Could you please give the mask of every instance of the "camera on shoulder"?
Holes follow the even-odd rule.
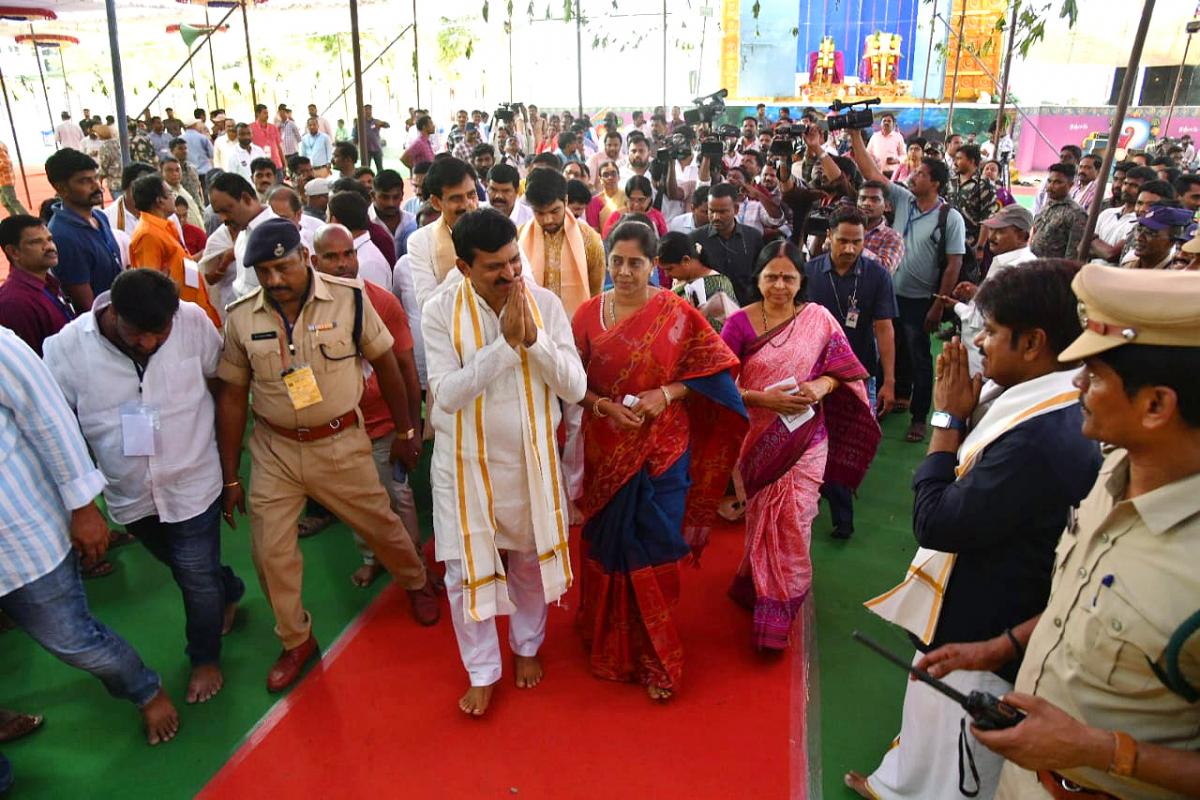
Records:
[[[874,117],[870,105],[880,105],[882,99],[875,97],[855,101],[847,103],[836,99],[829,108],[833,113],[826,117],[826,121],[831,132],[844,129],[853,130],[860,130],[871,128],[874,123]],[[856,106],[863,106],[856,110]]]

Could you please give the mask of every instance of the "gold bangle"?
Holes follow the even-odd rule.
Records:
[[[223,484],[223,488],[231,488],[235,486],[241,486],[241,480],[236,480],[232,482],[228,482]]]
[[[660,389],[664,396],[667,405],[669,406],[674,399],[668,390],[666,386],[660,386]]]
[[[403,441],[408,441],[415,438],[416,434],[415,427],[409,429],[403,434],[397,434],[397,438]]]
[[[599,417],[604,417],[605,415],[601,413],[600,408],[599,410],[600,403],[608,398],[600,397],[593,404],[591,409],[594,416]]]

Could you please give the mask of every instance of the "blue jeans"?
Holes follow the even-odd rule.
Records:
[[[910,413],[913,422],[924,422],[929,413],[932,399],[933,366],[930,336],[924,329],[925,319],[933,302],[930,298],[918,299],[897,297],[899,316],[898,323],[896,377],[896,396],[901,398],[911,396]]]
[[[141,541],[156,558],[171,569],[172,574],[183,595],[186,623],[187,651],[193,666],[217,663],[220,653],[224,609],[228,604],[239,601],[245,593],[245,585],[228,566],[222,566],[220,556],[220,537],[221,505],[219,497],[201,515],[176,523],[164,523],[155,515],[126,524],[127,530]]]
[[[0,793],[4,793],[10,789],[14,781],[14,778],[10,762],[3,754],[0,754]]]
[[[853,491],[848,487],[841,484],[826,482],[821,489],[821,494],[828,503],[834,527],[846,531],[854,531],[853,504]],[[873,411],[877,411],[876,378],[872,376],[868,378],[866,383],[869,401]]]
[[[101,681],[112,696],[129,700],[141,708],[160,691],[160,678],[155,672],[147,668],[136,651],[127,642],[98,620],[90,612],[79,572],[79,559],[73,549],[54,570],[0,598],[0,607],[20,627],[46,650],[67,664],[89,672]]]

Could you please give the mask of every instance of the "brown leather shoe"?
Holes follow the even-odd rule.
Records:
[[[315,637],[310,634],[309,639],[298,647],[288,650],[284,650],[273,666],[268,675],[267,688],[270,693],[277,693],[282,691],[297,681],[306,665],[315,658],[319,658],[320,654],[319,647]]]
[[[437,623],[440,617],[440,610],[438,602],[438,595],[432,581],[427,578],[425,585],[421,589],[413,590],[407,590],[410,599],[412,615],[419,624],[425,626],[431,626]]]

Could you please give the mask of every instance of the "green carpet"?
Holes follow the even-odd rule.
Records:
[[[821,780],[825,797],[857,797],[841,781],[846,770],[871,773],[898,731],[906,679],[904,673],[850,638],[852,630],[860,629],[907,659],[914,652],[903,632],[866,610],[861,603],[899,583],[916,548],[911,527],[912,495],[910,487],[913,471],[924,455],[927,445],[903,442],[910,417],[893,414],[883,421],[884,440],[856,501],[854,537],[844,542],[829,537],[832,526],[825,503],[813,529],[814,590],[819,668]]]
[[[115,573],[85,584],[95,614],[132,643],[149,665],[162,674],[169,694],[181,704],[182,724],[179,740],[153,749],[146,747],[137,712],[130,704],[110,699],[95,678],[57,662],[18,630],[0,635],[4,654],[0,661],[0,706],[48,716],[44,730],[3,748],[17,775],[12,799],[75,797],[169,800],[192,797],[223,764],[276,699],[265,691],[265,674],[278,652],[270,611],[258,588],[250,559],[248,519],[242,518],[236,531],[223,529],[223,557],[250,586],[239,627],[224,641],[225,690],[210,704],[189,707],[181,703],[188,675],[180,597],[167,571],[137,543],[114,551]],[[832,540],[827,512],[818,519],[813,536],[822,748],[821,769],[827,797],[847,796],[840,777],[847,768],[871,771],[898,728],[904,675],[849,639],[851,630],[860,628],[909,653],[903,637],[863,609],[862,601],[895,584],[912,554],[910,474],[926,448],[901,441],[908,418],[893,415],[884,424],[885,439],[857,502],[855,537],[847,543]],[[339,524],[304,542],[306,606],[314,613],[314,631],[321,644],[330,644],[387,582],[381,579],[371,590],[356,589],[348,578],[360,561],[347,530]],[[413,476],[424,531],[431,531],[426,465]]]

